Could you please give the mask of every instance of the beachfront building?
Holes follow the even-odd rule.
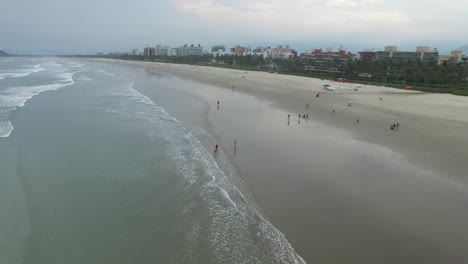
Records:
[[[462,55],[460,58],[460,63],[463,64],[468,65],[468,55]]]
[[[159,53],[160,53],[159,56],[169,56],[169,55],[171,51],[171,47],[167,46],[164,46],[160,48]]]
[[[397,60],[414,60],[412,61],[422,60],[423,56],[423,53],[421,52],[400,51],[399,51],[393,53],[391,58]]]
[[[439,55],[438,60],[438,64],[451,63],[453,63],[455,58],[450,55]]]
[[[463,51],[455,50],[450,52],[452,53],[449,55],[439,55],[438,60],[438,64],[450,63],[454,64],[459,63],[461,63],[463,58]]]
[[[345,64],[349,60],[354,59],[354,55],[350,52],[345,52],[347,51],[340,47],[339,51],[335,52],[329,49],[325,51],[321,49],[308,50],[307,49],[305,53],[301,54],[301,59],[309,65],[315,65],[338,64]]]
[[[161,52],[162,46],[163,45],[157,44],[155,46],[155,56],[161,56]]]
[[[223,56],[227,56],[235,54],[229,51],[225,51],[219,50],[215,52],[212,52],[213,57]]]
[[[283,47],[284,46],[280,45],[275,48],[264,48],[261,52],[262,56],[266,59],[280,59],[297,58],[297,53],[298,52],[293,49],[289,48],[289,45],[286,45],[283,49]]]
[[[236,46],[230,49],[230,51],[233,55],[238,56],[244,56],[248,54],[251,50],[249,47],[243,47],[239,45],[236,45]]]
[[[203,54],[203,49],[199,44],[196,46],[192,44],[190,46],[186,44],[184,46],[171,49],[169,56],[202,56]]]
[[[155,48],[153,47],[148,47],[148,46],[145,48],[144,49],[143,55],[146,57],[156,56],[155,55]]]
[[[217,46],[213,46],[212,49],[212,53],[222,51],[220,52],[225,52],[226,50],[226,49],[224,45],[215,45]]]
[[[169,56],[171,53],[171,47],[167,46],[168,45],[164,46],[160,44],[156,44],[154,48],[154,56]]]
[[[366,51],[362,52],[359,52],[359,58],[365,60],[372,58],[374,60],[383,60],[387,59],[402,60],[417,60],[425,62],[438,61],[439,57],[439,51],[436,49],[432,49],[426,46],[418,46],[415,51],[399,51],[397,46],[385,46],[383,51],[370,52]]]
[[[203,54],[203,49],[199,43],[197,46],[196,46],[192,44],[190,46],[186,45],[183,46],[179,48],[179,54],[178,52],[177,56],[202,56]]]
[[[375,60],[377,56],[376,50],[375,52],[374,49],[367,49],[367,50],[359,52],[358,51],[358,56],[359,60],[368,61],[375,61]]]
[[[212,52],[211,54],[215,57],[226,55],[231,55],[235,54],[230,51],[226,51],[225,46],[223,45],[219,45],[217,46],[213,46],[212,48]]]
[[[346,52],[344,48],[340,47],[339,51],[333,51],[333,49],[329,48],[325,50],[320,49],[306,50],[300,57],[303,64],[304,71],[324,73],[343,74],[347,62],[354,59],[354,55],[350,52]]]
[[[261,47],[258,47],[254,49],[250,52],[250,55],[257,56],[263,56],[262,50],[263,52],[264,48],[265,47],[259,46]]]

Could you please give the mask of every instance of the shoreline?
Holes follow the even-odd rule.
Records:
[[[438,210],[447,210],[453,208],[438,209],[428,205],[421,199],[427,191],[433,192],[435,188],[451,189],[455,185],[463,190],[467,182],[463,154],[468,142],[465,134],[468,118],[462,114],[467,104],[464,99],[454,101],[454,105],[433,114],[429,111],[441,97],[449,102],[459,98],[437,94],[435,99],[424,93],[363,85],[359,92],[322,92],[320,80],[290,76],[183,65],[173,65],[109,60],[97,61],[140,67],[153,71],[169,73],[181,78],[197,82],[207,86],[199,91],[190,91],[211,105],[208,116],[216,138],[225,146],[230,146],[233,138],[240,138],[239,149],[243,155],[228,155],[232,162],[271,222],[286,235],[298,254],[309,262],[336,263],[348,260],[363,261],[359,247],[375,248],[375,258],[387,256],[387,260],[380,259],[379,263],[402,263],[403,257],[421,253],[428,248],[418,250],[414,240],[403,242],[393,237],[386,243],[368,230],[393,229],[401,238],[424,234],[428,228],[444,230],[429,219],[426,228],[418,227],[417,222],[426,214],[425,207],[436,218],[440,217]],[[364,241],[348,241],[339,232],[363,232]],[[379,171],[374,163],[384,167],[379,180],[387,183],[382,185],[367,175]],[[296,125],[298,112],[310,115],[310,124]],[[437,243],[447,245],[450,237],[455,234],[456,226],[446,232]],[[391,256],[381,248],[387,243],[402,255]],[[389,131],[389,123],[399,121],[402,125],[401,131]],[[286,113],[291,113],[294,126],[286,126]],[[403,191],[391,201],[381,196]],[[410,212],[405,203],[424,208]],[[221,111],[215,111],[216,98],[221,98]],[[351,173],[346,177],[336,167],[347,168]],[[345,159],[368,152],[364,157],[356,156],[354,163]],[[414,179],[407,179],[403,177],[407,172],[416,175]],[[363,214],[373,222],[359,222]],[[389,221],[381,216],[391,214],[395,221]],[[396,187],[409,180],[402,191]],[[385,104],[378,103],[378,96],[383,96]],[[363,187],[367,180],[374,184],[369,187]],[[353,99],[353,107],[349,108],[346,103]],[[320,252],[308,252],[316,246]],[[340,256],[332,256],[340,247]],[[337,219],[342,213],[346,211],[344,219]],[[442,200],[446,202],[452,199],[444,196]],[[369,201],[363,200],[366,196],[373,197]],[[235,86],[235,93],[231,93],[231,86]],[[310,109],[303,107],[310,101]],[[320,98],[315,98],[315,94],[320,91]],[[331,114],[331,109],[336,109],[336,115]],[[361,162],[366,162],[366,167],[360,167]],[[356,118],[360,118],[360,124],[355,123]],[[409,215],[399,215],[402,210]],[[413,257],[413,262],[422,260]],[[347,228],[348,222],[355,223]],[[405,252],[411,249],[417,253]],[[268,131],[276,131],[271,136]],[[374,216],[373,210],[380,213]]]
[[[357,78],[356,77],[346,78],[346,79],[357,85],[370,85],[388,87],[402,90],[406,90],[406,86],[411,86],[411,90],[427,93],[446,94],[461,96],[468,96],[466,92],[466,87],[465,83],[457,85],[435,84],[429,84],[429,86],[425,83],[408,83],[404,84],[400,82],[389,82],[381,80],[370,80],[366,78]],[[100,57],[91,55],[87,56],[64,56],[66,57],[82,59],[91,59],[116,60],[140,62],[159,63],[163,64],[186,65],[185,63],[177,62],[163,62],[163,60],[155,59],[151,61],[140,58],[109,57]],[[209,63],[210,62],[199,62],[199,64],[192,63],[191,66],[197,66],[210,67],[243,71],[262,72],[272,72],[266,68],[256,68],[247,66]],[[277,74],[319,79],[332,79],[337,77],[335,76],[324,76],[324,74],[310,72],[296,71],[285,71],[274,72]]]

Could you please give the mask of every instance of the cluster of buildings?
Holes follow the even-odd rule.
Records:
[[[338,50],[334,52],[331,48],[325,49],[310,49],[299,55],[297,51],[289,47],[289,45],[273,47],[258,47],[254,49],[246,46],[237,45],[228,49],[223,45],[216,45],[211,48],[211,52],[204,51],[202,45],[184,45],[180,47],[171,47],[159,44],[152,47],[147,46],[141,53],[139,49],[133,49],[128,55],[151,57],[156,56],[201,56],[205,54],[211,54],[214,58],[226,55],[245,56],[249,55],[254,56],[260,56],[266,59],[280,59],[299,58],[304,64],[307,70],[313,71],[317,70],[324,71],[339,72],[338,68],[324,67],[331,64],[338,65],[343,65],[350,60],[358,60],[371,61],[391,59],[398,60],[409,60],[427,62],[435,61],[440,64],[445,63],[464,63],[468,64],[468,56],[464,55],[462,51],[453,51],[448,55],[441,55],[437,49],[424,46],[418,46],[415,51],[400,51],[397,46],[385,46],[383,50],[377,51],[373,49],[358,52],[358,54],[347,52],[341,45]]]
[[[228,49],[223,45],[212,46],[211,52],[204,51],[202,46],[200,44],[196,45],[186,45],[179,47],[172,48],[168,46],[163,46],[158,44],[153,47],[148,46],[142,50],[144,51],[139,53],[139,49],[133,49],[128,55],[151,57],[156,56],[201,56],[205,54],[210,54],[216,57],[226,55],[245,56],[250,55],[257,56],[261,56],[266,59],[280,59],[297,58],[298,54],[296,50],[290,48],[289,45],[284,46],[280,45],[276,47],[259,47],[252,49],[249,47],[237,45]]]
[[[192,44],[190,45],[185,44],[184,46],[172,48],[168,46],[163,46],[158,44],[153,47],[148,47],[144,48],[143,53],[142,55],[146,57],[159,56],[193,56],[191,55],[199,56],[203,55],[203,48],[199,45],[201,44],[195,45]],[[132,54],[135,55],[137,54]]]
[[[416,47],[416,51],[399,51],[397,46],[385,46],[383,51],[379,51],[369,50],[359,52],[358,58],[361,60],[371,61],[380,60],[390,59],[401,60],[410,60],[426,62],[431,62],[435,61],[439,64],[446,63],[467,63],[468,59],[467,55],[463,55],[463,51],[452,51],[450,55],[440,55],[438,50],[435,48],[433,49],[429,47],[424,46],[420,46]]]
[[[296,50],[292,49],[287,44],[284,48],[281,44],[274,48],[272,47],[258,47],[252,50],[250,47],[245,47],[238,45],[228,50],[227,51],[224,45],[213,46],[211,54],[215,57],[226,55],[245,56],[247,55],[260,56],[266,59],[280,59],[297,58],[298,54]]]

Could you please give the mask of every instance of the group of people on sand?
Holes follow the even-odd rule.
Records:
[[[400,126],[400,124],[398,123],[393,123],[395,124],[391,124],[390,129],[393,130],[399,130]],[[298,123],[300,123],[301,116],[304,119],[308,120],[308,114],[298,114]],[[214,149],[214,153],[218,152],[220,146],[218,145],[220,144],[216,144]],[[234,140],[234,153],[236,153],[237,145],[237,140]],[[288,123],[289,126],[291,116],[289,113],[287,117]],[[351,107],[352,105],[352,101],[348,101],[348,107]],[[356,120],[356,124],[360,124],[360,121],[358,117]],[[316,95],[317,99],[320,96],[320,92],[319,91]],[[305,107],[309,109],[310,105],[308,102]],[[217,102],[218,110],[219,108],[220,103],[218,100]],[[379,101],[383,101],[383,97],[379,97]],[[232,86],[232,92],[234,92],[235,86]],[[332,113],[335,114],[335,109],[332,109]]]
[[[234,154],[236,154],[237,150],[237,140],[234,140]],[[217,153],[220,147],[218,143],[217,142],[214,149],[214,153]]]
[[[308,114],[298,114],[298,123],[300,124],[301,117],[302,118],[306,120],[308,120]],[[288,113],[287,119],[287,123],[289,126],[290,122],[290,119],[291,115],[289,114]]]

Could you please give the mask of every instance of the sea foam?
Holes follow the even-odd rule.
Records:
[[[25,86],[11,87],[5,90],[0,91],[0,108],[2,116],[8,116],[8,113],[15,110],[20,107],[24,106],[26,102],[36,95],[46,91],[52,91],[67,86],[74,84],[73,75],[75,73],[61,72],[56,74],[56,81],[50,84],[33,86]],[[0,137],[9,137],[14,128],[10,121],[0,121]],[[38,66],[34,68],[39,69]]]
[[[4,138],[9,137],[14,128],[10,121],[0,121],[0,138]]]
[[[0,93],[0,107],[23,107],[27,101],[36,95],[42,93],[40,92],[55,90],[73,84],[74,82],[72,77],[74,73],[61,73],[56,76],[60,79],[54,83],[50,84],[33,86],[12,87],[5,90]]]
[[[37,73],[46,70],[39,64],[35,64],[37,65],[28,65],[32,68],[24,69],[17,69],[6,72],[0,73],[0,80],[7,78],[15,78],[28,76],[33,73]]]

